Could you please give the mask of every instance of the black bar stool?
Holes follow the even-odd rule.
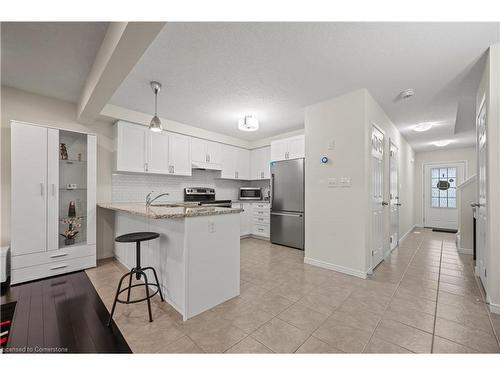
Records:
[[[155,269],[152,267],[141,267],[140,245],[142,241],[148,241],[160,237],[159,233],[151,232],[136,232],[126,234],[116,237],[115,241],[127,243],[134,242],[136,243],[136,266],[131,269],[131,271],[122,276],[119,283],[107,326],[110,326],[116,305],[117,302],[125,304],[138,303],[146,300],[148,305],[149,321],[153,322],[150,301],[151,298],[158,293],[160,294],[161,301],[164,301],[157,275]],[[132,288],[144,286],[146,291],[146,297],[144,298],[130,301],[130,292]],[[145,271],[148,270],[152,270],[156,283],[149,283]],[[144,283],[132,285],[132,277],[135,273],[136,280],[140,280],[142,274],[144,278]],[[128,275],[129,281],[128,287],[121,289],[122,282]],[[127,301],[118,298],[120,294],[125,291],[127,291]],[[152,286],[156,287],[156,291],[150,295],[148,286]]]

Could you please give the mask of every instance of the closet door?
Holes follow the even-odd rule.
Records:
[[[47,129],[22,123],[11,122],[11,250],[13,256],[38,252],[46,251],[47,245]]]

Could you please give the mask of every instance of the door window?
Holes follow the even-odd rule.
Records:
[[[431,168],[431,206],[434,208],[456,208],[456,191],[457,167],[450,167],[448,168]]]

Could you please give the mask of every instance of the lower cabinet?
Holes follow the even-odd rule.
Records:
[[[240,208],[244,210],[240,214],[240,235],[242,237],[251,235],[264,238],[270,238],[270,210],[269,203],[233,203],[232,208]]]

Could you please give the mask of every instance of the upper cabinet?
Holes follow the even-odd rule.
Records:
[[[121,172],[134,172],[160,174],[175,175],[191,175],[191,166],[190,147],[191,139],[188,137],[164,131],[156,133],[150,131],[147,127],[120,121],[115,126],[116,158],[116,163],[115,170]]]
[[[211,169],[216,170],[221,170],[222,166],[222,152],[221,147],[223,146],[219,143],[197,138],[191,138],[191,152],[192,166],[195,168]]]
[[[249,150],[244,149],[237,147],[225,145],[222,145],[222,163],[221,178],[227,179],[246,180],[250,180],[250,154]]]
[[[271,146],[250,150],[250,179],[253,180],[270,179],[270,158]]]
[[[305,158],[305,140],[304,135],[296,136],[271,142],[271,161],[290,160],[290,159]]]

